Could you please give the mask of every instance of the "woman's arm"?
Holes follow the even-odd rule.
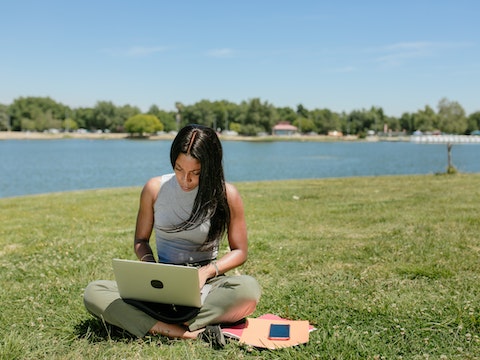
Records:
[[[155,262],[155,258],[149,243],[154,223],[154,212],[153,207],[161,185],[161,177],[156,177],[151,179],[145,184],[140,197],[140,203],[137,217],[134,244],[134,250],[139,260],[151,262]]]
[[[211,264],[200,269],[201,275],[200,274],[201,280],[204,280],[201,286],[210,278],[224,273],[241,265],[247,260],[248,252],[248,246],[247,229],[244,211],[243,202],[237,189],[232,185],[227,183],[226,186],[228,203],[230,210],[230,223],[227,230],[228,232],[228,239],[230,251],[219,259],[216,263],[216,266]]]

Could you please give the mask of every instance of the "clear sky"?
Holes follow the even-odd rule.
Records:
[[[338,112],[381,106],[387,115],[399,116],[404,112],[415,112],[428,105],[435,109],[440,99],[444,97],[461,104],[468,114],[480,110],[480,1],[474,0],[290,0],[42,0],[3,0],[0,6],[0,103],[10,105],[17,97],[46,96],[71,107],[94,107],[97,101],[111,101],[118,106],[129,104],[146,112],[153,103],[163,110],[173,110],[176,101],[189,105],[201,100],[226,100],[237,103],[257,97],[277,107],[302,105],[308,109],[325,108]]]

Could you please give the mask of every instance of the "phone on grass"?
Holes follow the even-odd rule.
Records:
[[[289,340],[290,338],[290,325],[288,324],[271,324],[270,327],[269,334],[268,338],[271,340]]]

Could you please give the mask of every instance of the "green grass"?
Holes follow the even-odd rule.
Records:
[[[471,359],[480,358],[480,175],[448,175],[377,177],[247,183],[237,184],[244,198],[249,228],[250,250],[249,260],[239,271],[255,276],[263,286],[263,296],[255,314],[272,313],[293,319],[309,320],[318,330],[312,333],[308,345],[276,351],[261,351],[230,342],[224,351],[215,351],[198,341],[172,341],[162,337],[150,337],[139,340],[96,320],[85,311],[82,300],[83,289],[90,280],[112,277],[111,259],[115,257],[134,258],[132,240],[140,188],[100,190],[0,199],[0,359],[228,359],[232,358],[285,359]]]

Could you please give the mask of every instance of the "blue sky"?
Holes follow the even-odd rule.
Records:
[[[387,115],[399,116],[404,112],[415,112],[429,105],[435,109],[440,99],[444,97],[461,104],[468,114],[480,110],[480,27],[478,20],[480,0],[405,0],[399,1],[246,0],[239,1],[149,0],[128,1],[124,0],[16,0],[2,2],[0,21],[0,103],[8,105],[21,96],[46,96],[71,107],[94,107],[97,101],[111,101],[119,106],[129,104],[145,111],[153,104],[165,110],[173,110],[176,101],[189,105],[201,100],[226,100],[236,103],[254,98],[259,98],[278,107],[304,105],[307,109],[326,108],[338,112],[381,106]]]

